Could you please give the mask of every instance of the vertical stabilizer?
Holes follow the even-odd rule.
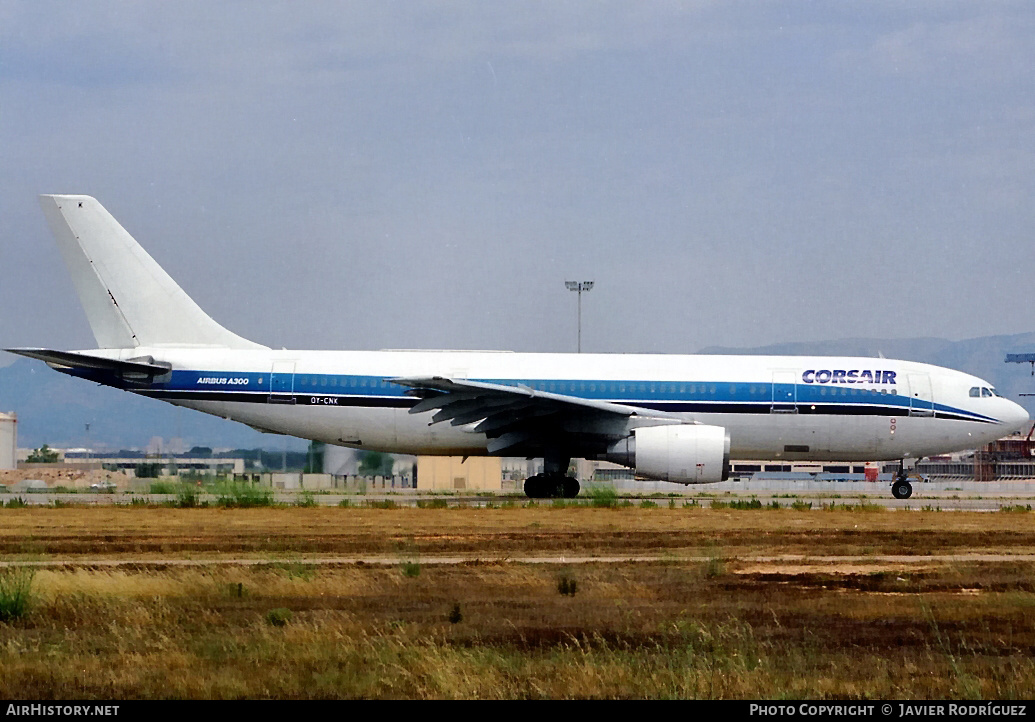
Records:
[[[217,323],[200,308],[105,209],[93,197],[70,195],[42,195],[40,202],[72,278],[99,348],[126,348],[140,346],[201,346],[243,349],[264,347],[234,334]]]

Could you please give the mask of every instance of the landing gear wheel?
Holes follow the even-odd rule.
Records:
[[[897,499],[909,499],[912,493],[912,486],[907,480],[897,480],[892,487],[892,494]]]
[[[580,489],[579,481],[571,477],[561,477],[554,475],[538,474],[526,479],[524,486],[524,491],[527,497],[535,499],[554,498],[574,498],[578,496]]]
[[[577,497],[580,491],[580,485],[577,479],[570,477],[565,477],[562,483],[562,497],[570,499]]]
[[[534,476],[527,478],[524,484],[524,491],[527,497],[535,499],[536,498],[544,498],[544,489],[543,478],[539,475],[534,475]]]

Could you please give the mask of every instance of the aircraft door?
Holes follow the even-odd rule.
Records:
[[[910,416],[925,417],[934,416],[934,407],[932,387],[929,374],[911,372],[908,376],[910,399]]]
[[[796,390],[797,371],[773,371],[772,397],[771,404],[771,413],[797,413]]]
[[[270,381],[270,390],[269,403],[296,404],[296,399],[294,392],[294,379],[295,361],[274,361],[272,367]]]

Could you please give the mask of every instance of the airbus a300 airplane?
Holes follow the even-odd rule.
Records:
[[[99,347],[73,352],[40,349],[8,349],[13,353],[44,361],[57,371],[244,423],[258,429],[355,448],[424,455],[487,455],[544,458],[544,472],[524,482],[528,497],[576,496],[580,485],[565,474],[571,458],[603,459],[632,467],[640,477],[686,484],[717,482],[727,478],[730,458],[787,460],[910,461],[929,455],[977,447],[1020,428],[1029,418],[1023,407],[1000,396],[989,383],[968,374],[915,362],[866,358],[523,353],[443,351],[276,351],[231,333],[202,311],[101,205],[89,196],[47,195],[40,198]],[[912,492],[905,462],[891,489],[895,497],[908,498]]]

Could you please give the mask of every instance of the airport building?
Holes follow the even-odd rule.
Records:
[[[480,491],[497,491],[502,489],[502,465],[500,457],[418,456],[417,461],[417,489],[421,490]]]
[[[13,470],[17,468],[17,417],[15,412],[9,413],[0,413],[0,470]]]

